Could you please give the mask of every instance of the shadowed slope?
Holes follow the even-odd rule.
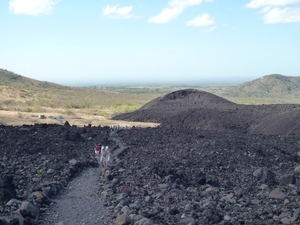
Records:
[[[225,121],[221,123],[216,119],[221,116],[222,118],[227,116],[227,111],[229,110],[233,112],[236,110],[236,104],[225,99],[204,91],[202,91],[191,89],[179,90],[153,100],[148,103],[138,110],[130,113],[127,113],[116,116],[112,119],[147,122],[151,121],[161,123],[162,126],[178,128],[178,127],[216,130],[226,128],[229,124]],[[232,121],[233,117],[229,114],[228,120]]]
[[[297,108],[295,107],[285,112],[279,112],[265,119],[255,127],[251,130],[251,133],[260,133],[265,134],[280,135],[284,134],[285,135],[293,135],[300,136],[300,110],[299,105]]]
[[[136,111],[115,116],[113,119],[120,120],[148,122],[154,122],[161,123],[161,126],[167,127],[223,131],[230,130],[234,130],[240,132],[268,134],[283,135],[300,135],[300,126],[297,125],[300,120],[299,105],[287,104],[261,105],[241,105],[233,103],[225,99],[203,91],[189,89],[176,91],[154,100],[146,104],[140,109]]]

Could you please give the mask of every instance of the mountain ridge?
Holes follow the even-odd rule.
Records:
[[[48,88],[56,88],[54,89],[70,88],[70,87],[46,81],[42,81],[23,76],[10,71],[4,69],[0,69],[0,86],[10,86],[24,88],[24,87]]]
[[[250,81],[244,82],[234,86],[233,85],[232,92],[250,92],[254,93],[257,92],[261,93],[278,94],[278,90],[281,93],[290,93],[295,92],[300,93],[300,76],[289,76],[278,74],[269,74]],[[0,69],[0,85],[13,85],[15,84],[27,86],[33,85],[32,86],[47,88],[55,87],[66,88],[82,88],[80,87],[74,87],[55,83],[46,81],[42,81],[23,76],[10,71],[5,69]],[[90,87],[84,87],[87,88],[94,88],[95,86]]]
[[[245,82],[234,87],[229,93],[229,95],[236,95],[245,97],[252,97],[263,96],[261,97],[276,96],[287,95],[296,97],[300,96],[300,77],[292,76],[287,76],[279,74],[269,74],[271,75],[266,75],[251,81]]]
[[[259,94],[265,96],[276,96],[284,94],[300,96],[300,76],[289,76],[278,74],[269,74],[250,81],[244,82],[238,85],[234,86],[225,93],[224,96],[235,96],[239,95],[242,97],[255,97]],[[15,73],[5,69],[0,69],[0,85],[15,86],[19,85],[22,87],[26,87],[49,88],[83,88],[81,87],[74,87],[55,83],[46,81],[42,81],[26,77]],[[91,87],[84,87],[91,90],[98,85]]]

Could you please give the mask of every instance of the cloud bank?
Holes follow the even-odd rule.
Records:
[[[256,9],[260,8],[262,9],[258,12],[263,15],[263,19],[265,24],[287,23],[300,22],[300,8],[298,4],[300,0],[252,0],[244,7],[248,8],[252,8]],[[288,8],[287,5],[291,5]]]
[[[114,5],[116,6],[106,6],[102,11],[104,16],[111,19],[125,19],[136,18],[138,17],[132,14],[131,13],[131,12],[133,8],[132,6],[118,7],[118,5]]]
[[[34,16],[42,14],[49,14],[53,11],[54,5],[58,3],[61,0],[10,0],[9,3],[9,9],[12,13],[17,14],[31,15]]]

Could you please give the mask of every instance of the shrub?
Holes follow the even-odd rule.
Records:
[[[5,100],[1,103],[7,106],[17,105],[15,104],[17,103],[13,100]]]
[[[105,117],[106,118],[110,118],[111,115],[109,113],[101,111],[100,113],[99,111],[99,116]]]
[[[70,115],[74,115],[74,112],[71,110],[67,110],[66,109],[65,114]]]
[[[33,112],[33,109],[29,107],[25,108],[24,107],[23,112]]]
[[[86,121],[87,124],[91,124],[92,126],[92,121],[94,120],[90,119]]]
[[[7,120],[5,118],[1,118],[0,120],[0,124],[3,125],[7,125]]]

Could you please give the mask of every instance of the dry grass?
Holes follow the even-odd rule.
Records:
[[[156,126],[156,124],[150,124],[136,123],[121,121],[114,121],[109,119],[116,114],[137,110],[136,109],[159,95],[154,93],[150,94],[120,93],[104,88],[78,88],[61,86],[53,84],[46,84],[39,82],[25,79],[24,83],[19,83],[19,85],[0,85],[0,124],[7,125],[18,125],[40,123],[51,123],[58,124],[67,121],[72,125],[82,126],[90,124],[94,126],[105,126],[118,124],[124,126]],[[51,116],[57,116],[62,115],[63,120],[61,121],[47,117]],[[44,114],[47,119],[38,119],[39,114]]]
[[[118,124],[126,126],[156,126],[156,124],[148,124],[109,120],[115,115],[136,110],[155,98],[177,90],[191,88],[203,90],[217,95],[239,104],[269,104],[292,103],[299,103],[299,98],[293,98],[284,96],[264,98],[260,97],[245,97],[230,95],[232,91],[233,86],[209,86],[205,87],[201,86],[144,86],[122,87],[99,87],[81,88],[69,87],[47,82],[43,82],[24,77],[5,70],[0,70],[0,124],[9,125],[18,125],[40,123],[59,123],[58,120],[49,118],[43,119],[38,119],[39,114],[43,114],[47,117],[51,115],[57,116],[62,115],[65,121],[67,121],[72,125],[82,126],[90,124],[94,126],[104,126]]]
[[[68,121],[72,125],[81,126],[85,126],[90,124],[93,126],[104,126],[119,125],[122,127],[126,127],[126,126],[130,127],[134,126],[141,127],[154,127],[160,124],[152,123],[133,122],[123,121],[111,120],[101,116],[90,116],[85,114],[78,111],[71,115],[67,115],[63,116],[62,122]],[[20,126],[24,124],[31,125],[29,124],[42,123],[57,124],[61,124],[59,120],[50,118],[48,118],[49,115],[53,115],[57,116],[60,114],[43,114],[47,117],[44,119],[39,119],[39,113],[18,112],[10,111],[0,111],[0,124],[7,125]]]

